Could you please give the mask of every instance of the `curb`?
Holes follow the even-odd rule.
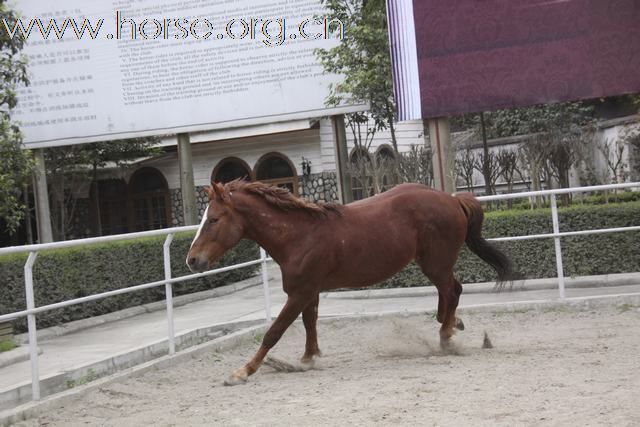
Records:
[[[22,346],[6,352],[0,353],[0,369],[10,365],[24,361],[29,360],[30,356],[30,352],[28,346]],[[38,353],[40,356],[43,352],[42,349],[38,348]]]
[[[121,370],[131,368],[162,357],[168,357],[168,339],[163,339],[146,345],[114,355],[100,361],[73,368],[69,370],[48,375],[40,379],[41,396],[44,397],[67,390],[103,377],[115,374]],[[204,341],[214,341],[222,335],[241,328],[253,327],[257,324],[265,323],[261,320],[256,320],[213,325],[188,331],[176,337],[175,343],[177,351],[200,345]],[[14,406],[23,404],[31,400],[31,381],[27,381],[0,391],[0,411],[8,409]]]
[[[423,287],[363,290],[351,291],[329,292],[321,294],[321,298],[344,299],[396,298],[416,297],[437,295],[437,289],[433,286],[421,286]],[[494,282],[486,282],[463,285],[463,294],[490,293],[558,289],[558,278],[546,278],[544,279],[531,279],[514,282],[512,286],[506,285],[502,290],[497,290]],[[569,277],[565,278],[565,288],[582,288],[605,287],[635,285],[640,284],[640,273],[622,273],[605,275]]]
[[[134,367],[130,367],[120,372],[51,396],[37,402],[30,402],[14,408],[0,412],[0,427],[8,426],[14,423],[36,417],[45,412],[54,410],[71,402],[84,393],[125,379],[138,377],[152,370],[164,369],[201,356],[208,353],[226,351],[253,340],[255,336],[265,333],[267,325],[256,325],[230,334],[212,341],[183,350],[172,356],[167,355]],[[628,304],[640,306],[640,293],[622,294],[569,298],[563,301],[555,300],[543,300],[484,304],[460,307],[459,311],[463,313],[484,312],[490,311],[499,312],[546,311],[561,308],[591,308],[621,304]],[[352,314],[322,317],[317,320],[321,323],[338,323],[350,320],[373,320],[388,317],[402,316],[429,315],[437,311],[433,310],[415,310],[393,311],[360,315]],[[238,324],[226,324],[230,327]]]
[[[166,302],[163,300],[102,315],[73,321],[61,325],[37,330],[37,340],[42,341],[108,323],[162,310],[166,309]],[[173,298],[173,304],[174,308],[182,306],[206,299],[224,296],[251,287],[262,284],[262,276],[259,274],[255,276],[239,282],[205,291],[179,296]],[[28,344],[28,333],[23,333],[14,336],[14,341],[18,344]],[[270,276],[269,281],[275,277]]]

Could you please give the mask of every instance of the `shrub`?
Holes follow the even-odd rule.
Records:
[[[0,353],[9,351],[14,349],[18,346],[11,340],[2,340],[4,341],[0,341]]]
[[[566,237],[561,239],[564,272],[565,276],[596,275],[640,271],[640,231],[625,232],[596,235]],[[640,226],[640,201],[627,203],[600,205],[579,205],[568,208],[559,209],[560,232],[605,228],[632,226]],[[525,241],[495,243],[509,255],[517,269],[527,278],[540,278],[557,277],[553,238]],[[485,237],[501,237],[534,234],[552,233],[552,222],[549,208],[530,211],[517,210],[492,212],[486,214],[483,232]],[[463,283],[472,283],[496,280],[496,275],[487,265],[465,247],[461,254],[455,269],[456,276]],[[414,263],[396,275],[377,286],[382,287],[400,287],[423,286],[429,283]]]
[[[39,306],[164,279],[163,252],[164,237],[148,238],[41,252],[33,269],[35,302]],[[95,316],[164,299],[165,293],[164,286],[110,297],[43,313],[37,315],[38,327],[43,328],[71,321]],[[7,313],[25,309],[24,278],[24,266],[27,256],[22,254],[0,257],[0,275],[2,282],[0,289],[0,313]],[[253,266],[185,282],[174,284],[174,296],[215,288],[247,278],[253,275],[257,267]],[[190,274],[184,260],[193,237],[191,233],[176,235],[171,246],[171,264],[173,277]],[[230,251],[218,262],[218,266],[231,265],[259,258],[259,248],[254,242],[242,241],[237,247]],[[26,320],[23,318],[13,323],[17,333],[26,330]]]
[[[611,191],[607,193],[601,191],[597,193],[582,197],[575,195],[572,201],[572,205],[596,205],[627,202],[640,201],[640,191],[621,190],[617,192]],[[485,210],[490,211],[531,210],[531,205],[529,199],[513,199],[509,208],[508,200],[495,201],[490,204],[485,205]],[[544,205],[549,206],[549,200],[546,196]],[[561,196],[557,196],[559,200]]]

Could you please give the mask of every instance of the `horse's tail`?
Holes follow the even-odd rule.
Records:
[[[495,246],[482,237],[482,226],[484,217],[484,213],[480,204],[476,198],[470,193],[463,193],[455,195],[462,207],[468,220],[468,227],[465,241],[470,250],[493,268],[496,272],[498,277],[497,286],[502,287],[506,281],[513,281],[518,275],[514,272],[510,259],[501,251]]]

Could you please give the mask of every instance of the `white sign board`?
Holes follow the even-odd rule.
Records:
[[[19,105],[13,117],[21,123],[26,147],[33,148],[144,136],[227,128],[305,118],[362,110],[364,106],[347,106],[329,110],[324,106],[330,84],[340,80],[337,76],[324,74],[314,54],[315,48],[330,48],[337,44],[341,28],[338,22],[319,18],[324,13],[319,0],[61,0],[17,0],[14,6],[22,16],[18,23],[0,22],[0,30],[13,33],[14,37],[28,36],[25,51],[29,59],[30,86],[19,90]]]

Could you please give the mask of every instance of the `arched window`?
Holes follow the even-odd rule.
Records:
[[[127,187],[125,181],[121,179],[109,179],[107,180],[99,180],[96,185],[95,180],[92,186],[91,195],[95,232],[96,235],[107,235],[120,234],[129,232],[128,215]]]
[[[291,161],[285,156],[279,153],[270,153],[263,156],[257,163],[255,169],[255,173],[256,179],[263,182],[272,184],[289,189],[294,194],[298,195],[298,177],[295,169]]]
[[[396,183],[395,174],[395,169],[396,159],[394,151],[389,147],[384,145],[379,147],[376,153],[376,174],[377,184],[380,188],[380,192],[386,191],[393,187]]]
[[[351,180],[353,200],[360,200],[373,195],[371,172],[372,167],[371,160],[368,152],[362,148],[357,148],[352,151],[350,158],[350,166]]]
[[[133,230],[140,231],[165,228],[169,226],[170,210],[170,200],[167,182],[163,176],[158,170],[147,167],[136,171],[132,177],[129,185],[131,200],[131,214]]]
[[[213,171],[211,178],[212,182],[225,183],[232,181],[239,178],[251,181],[252,178],[250,169],[244,161],[235,157],[229,157],[220,161]]]

